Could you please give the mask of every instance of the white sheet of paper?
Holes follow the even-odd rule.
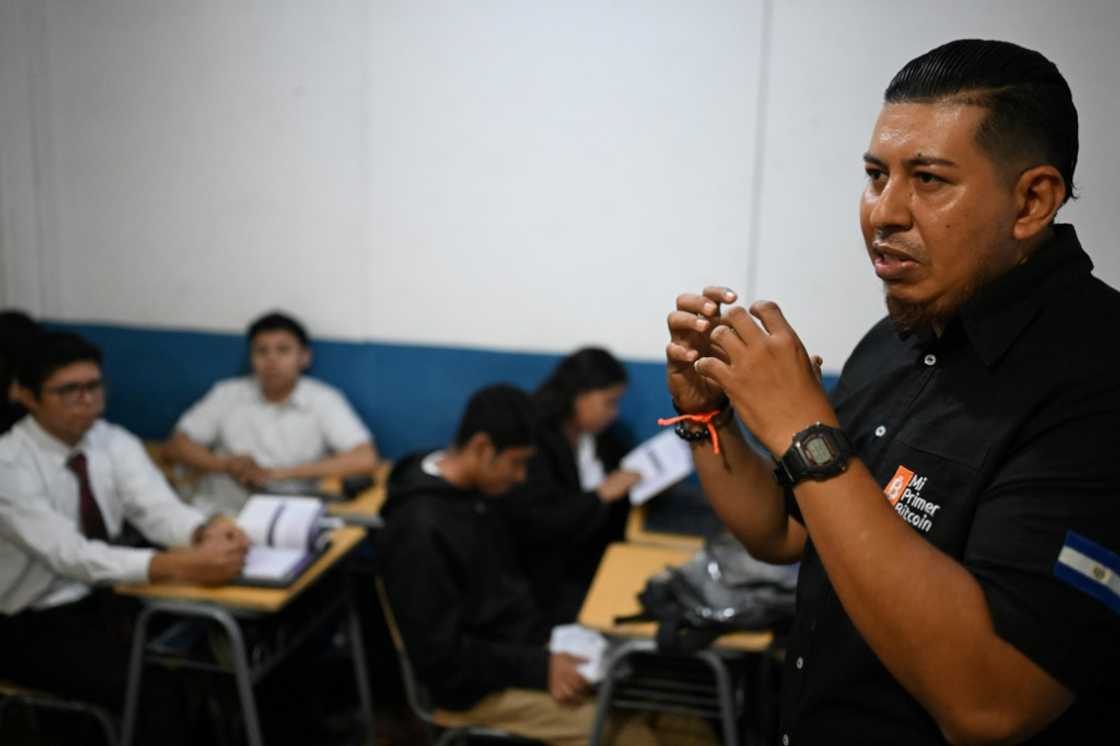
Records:
[[[633,505],[640,505],[667,487],[684,478],[693,471],[694,465],[688,444],[671,430],[666,430],[641,444],[624,457],[620,464],[621,468],[639,472],[642,476],[642,480],[629,491],[630,500]]]
[[[551,632],[549,651],[555,653],[561,652],[588,659],[576,669],[590,684],[598,683],[604,676],[603,668],[604,658],[607,648],[607,639],[597,631],[575,624],[568,624],[554,627]]]

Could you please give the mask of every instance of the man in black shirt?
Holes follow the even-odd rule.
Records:
[[[754,453],[728,418],[717,416],[720,456],[698,441],[693,453],[706,491],[722,518],[760,559],[802,563],[797,619],[787,656],[780,741],[789,744],[1075,743],[1101,721],[1115,697],[1120,656],[1120,503],[1114,433],[1120,418],[1119,352],[1097,333],[1120,319],[1120,294],[1096,279],[1071,225],[1054,225],[1054,215],[1071,194],[1077,154],[1077,117],[1068,86],[1055,66],[1036,52],[1002,42],[963,40],[940,47],[908,63],[890,84],[864,160],[868,178],[859,213],[869,257],[885,288],[889,317],[872,328],[853,353],[829,402],[806,350],[773,302],[719,311],[736,296],[723,287],[680,297],[669,319],[668,379],[678,409],[698,414],[731,406],[775,460]],[[707,432],[700,423],[682,426],[690,440]]]

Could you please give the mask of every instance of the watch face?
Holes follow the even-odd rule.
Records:
[[[802,450],[811,466],[820,466],[828,464],[836,458],[836,453],[831,444],[825,436],[820,434],[814,434],[807,438],[802,445]]]

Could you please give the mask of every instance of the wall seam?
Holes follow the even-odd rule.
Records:
[[[745,293],[740,296],[741,301],[752,302],[756,299],[758,288],[757,278],[763,180],[768,94],[770,67],[772,23],[772,0],[762,0],[762,14],[760,39],[757,102],[757,119],[755,135],[754,162],[749,220],[748,251],[745,284]]]

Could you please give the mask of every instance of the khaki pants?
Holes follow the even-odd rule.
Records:
[[[454,726],[469,725],[491,727],[558,746],[584,746],[588,744],[594,720],[596,704],[594,698],[574,706],[560,705],[547,692],[535,690],[509,689],[486,696],[471,709],[463,711],[439,710],[437,719],[441,725]],[[627,713],[613,712],[608,721],[603,743],[618,746],[705,746],[720,742],[707,723],[699,719],[665,713]]]

